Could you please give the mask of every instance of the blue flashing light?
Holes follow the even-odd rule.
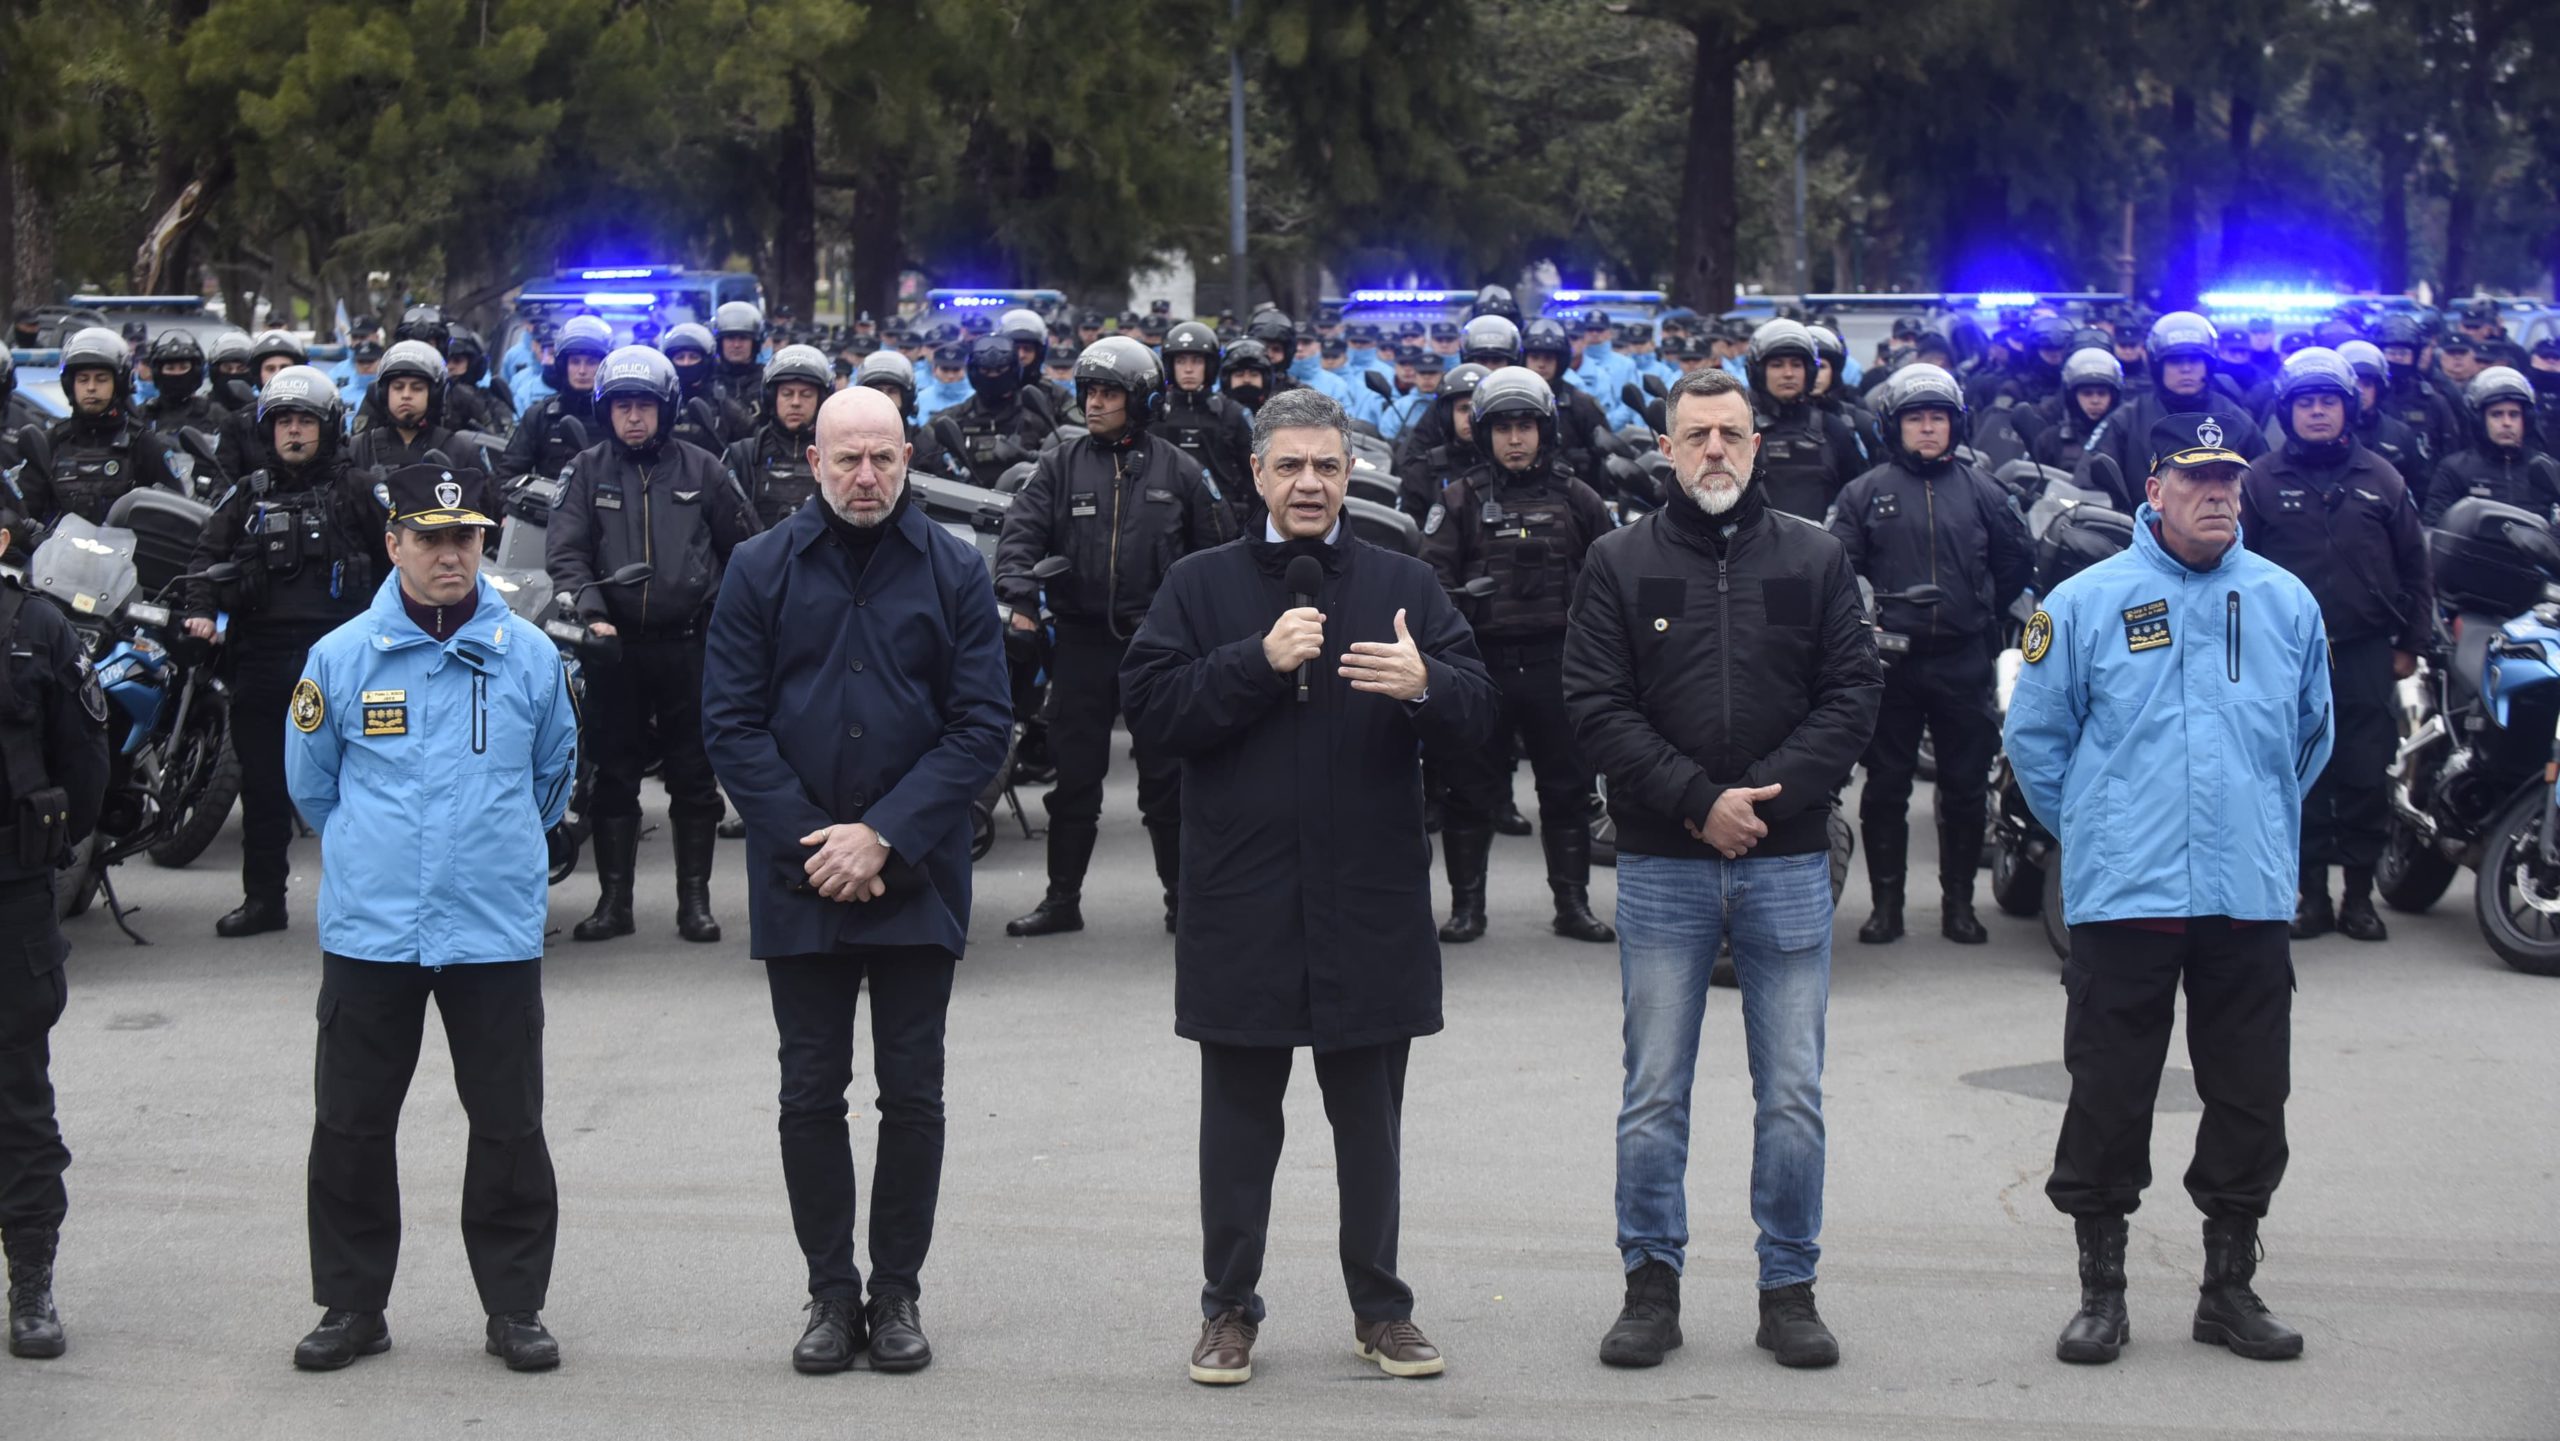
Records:
[[[947,303],[956,308],[994,308],[1006,306],[1014,303],[1010,297],[1002,296],[964,295],[950,298]]]
[[[1475,292],[1425,289],[1355,289],[1349,295],[1348,302],[1353,305],[1371,306],[1390,305],[1444,305],[1459,299],[1471,299]]]
[[[574,273],[578,279],[593,281],[641,279],[652,278],[661,273],[660,267],[644,265],[580,269]]]
[[[2041,297],[2035,292],[1980,292],[1973,298],[1977,308],[1993,309],[2012,308],[2030,308],[2040,303]]]
[[[2198,299],[2207,310],[2318,314],[2316,318],[2323,318],[2340,303],[2342,298],[2334,293],[2279,289],[2237,289],[2205,292]]]
[[[654,292],[589,292],[582,297],[586,305],[598,307],[654,306],[659,298]]]
[[[1656,290],[1606,290],[1560,289],[1550,293],[1550,302],[1570,304],[1633,305],[1661,305],[1665,298],[1664,292]]]

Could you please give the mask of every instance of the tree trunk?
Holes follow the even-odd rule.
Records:
[[[848,320],[866,310],[876,319],[885,319],[896,311],[899,281],[904,265],[902,179],[892,170],[884,168],[866,177],[854,192],[851,223],[851,291]]]
[[[2407,195],[2409,175],[2413,164],[2414,146],[2406,135],[2395,130],[2382,134],[2378,148],[2379,205],[2375,288],[2386,295],[2404,292],[2410,284],[2410,238]]]
[[[1690,26],[1696,43],[1691,80],[1689,120],[1682,171],[1677,250],[1670,289],[1670,300],[1712,315],[1732,308],[1736,284],[1735,200],[1739,47],[1729,21],[1703,17]]]
[[[789,80],[790,118],[780,137],[781,152],[776,169],[778,224],[773,240],[775,293],[771,298],[776,312],[785,312],[804,324],[814,317],[817,275],[816,196],[816,140],[814,108],[807,76],[796,71]]]
[[[10,126],[0,125],[0,324],[4,324],[21,306],[21,290],[17,283],[18,210],[18,190],[13,139]]]
[[[2249,253],[2250,199],[2256,188],[2253,171],[2253,133],[2257,107],[2253,97],[2236,93],[2230,98],[2227,125],[2227,145],[2230,167],[2225,202],[2221,209],[2220,266],[2225,277],[2241,275],[2255,258]]]
[[[13,203],[9,206],[14,224],[13,269],[10,279],[13,310],[33,307],[58,300],[54,263],[54,207],[41,188],[31,183],[24,162],[13,162]]]
[[[2164,308],[2190,308],[2195,304],[2198,291],[2198,192],[2194,169],[2196,106],[2192,91],[2182,85],[2173,87],[2168,151],[2172,174],[2161,297]]]

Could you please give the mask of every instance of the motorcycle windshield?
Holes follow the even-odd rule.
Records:
[[[138,589],[137,534],[129,528],[98,526],[79,516],[66,513],[32,556],[28,569],[30,586],[80,617],[113,618]]]

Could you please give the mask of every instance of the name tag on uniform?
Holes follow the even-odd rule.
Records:
[[[367,706],[398,704],[405,703],[405,689],[390,689],[388,690],[368,690],[361,692],[360,703]]]
[[[1084,518],[1098,515],[1098,499],[1096,493],[1079,493],[1070,496],[1070,518]]]
[[[2168,606],[2165,598],[2123,610],[2129,652],[2137,652],[2169,646],[2172,641],[2168,617]]]
[[[2305,509],[2306,491],[2291,489],[2280,489],[2278,493],[2280,511],[2284,513],[2299,513]]]
[[[1887,492],[1879,492],[1873,497],[1872,516],[1877,519],[1892,518],[1898,516],[1898,495]]]
[[[363,707],[363,735],[368,737],[403,736],[407,734],[406,704],[373,704],[368,701]]]
[[[599,488],[594,492],[593,503],[597,509],[618,510],[623,508],[623,499],[619,488]]]

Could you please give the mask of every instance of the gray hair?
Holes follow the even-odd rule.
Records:
[[[1670,385],[1665,397],[1664,422],[1666,429],[1671,425],[1680,401],[1685,397],[1710,397],[1744,392],[1743,383],[1720,366],[1710,365],[1681,376]]]
[[[1321,391],[1299,386],[1266,399],[1255,414],[1253,432],[1253,453],[1257,460],[1264,459],[1277,432],[1289,429],[1329,429],[1336,433],[1346,457],[1349,453],[1349,432],[1346,414],[1340,404]]]

